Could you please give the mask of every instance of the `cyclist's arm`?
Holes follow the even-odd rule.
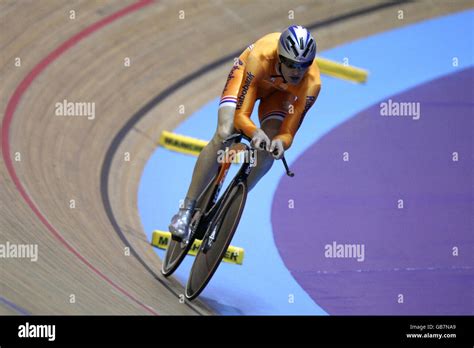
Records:
[[[288,113],[283,122],[280,128],[278,135],[273,139],[278,139],[282,140],[285,151],[290,147],[293,141],[295,135],[301,125],[306,114],[316,100],[320,91],[321,85],[317,84],[308,89],[305,94],[302,98],[298,98],[294,106],[294,113]]]
[[[257,84],[264,69],[264,65],[252,52],[248,57],[244,73],[243,78],[237,98],[237,104],[234,119],[234,127],[249,137],[252,137],[257,127],[250,118],[253,110],[257,95]]]

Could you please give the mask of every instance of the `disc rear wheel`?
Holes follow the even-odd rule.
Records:
[[[246,201],[247,189],[245,184],[241,182],[232,188],[228,195],[220,204],[221,206],[209,225],[208,230],[194,261],[186,287],[186,297],[191,300],[197,297],[203,290],[220,264],[224,256],[236,230]],[[216,231],[216,236],[212,243],[208,243],[211,233]]]

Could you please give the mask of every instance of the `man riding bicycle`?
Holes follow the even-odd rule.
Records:
[[[281,158],[286,150],[289,149],[306,113],[317,99],[321,86],[319,67],[314,60],[316,53],[316,42],[308,30],[301,26],[291,26],[281,33],[272,33],[264,36],[253,44],[247,47],[235,62],[230,72],[220,100],[218,112],[218,125],[214,136],[201,152],[194,168],[192,180],[183,205],[172,219],[168,229],[174,237],[183,240],[188,240],[190,231],[189,226],[197,198],[211,180],[219,165],[217,160],[219,151],[224,149],[222,141],[237,130],[252,138],[252,147],[259,149],[262,143],[266,144],[265,151],[259,151],[257,164],[248,178],[248,186],[250,191],[273,165],[273,161]],[[257,99],[261,101],[258,108],[260,128],[256,126],[250,117]]]

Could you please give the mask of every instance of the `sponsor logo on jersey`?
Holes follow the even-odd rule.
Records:
[[[307,112],[311,107],[314,103],[316,99],[316,97],[312,96],[307,96],[306,98],[306,102],[304,110],[301,116],[300,122],[299,123],[298,128],[300,127]]]
[[[239,69],[239,66],[236,64],[235,63],[232,67],[230,72],[227,78],[227,80],[224,89],[224,93],[227,90],[230,80],[234,78],[235,76],[234,74],[235,70]],[[240,63],[240,60],[239,61]]]
[[[238,95],[238,100],[236,109],[238,110],[241,109],[250,85],[255,76],[251,72],[247,72],[247,75],[241,92],[239,96]]]

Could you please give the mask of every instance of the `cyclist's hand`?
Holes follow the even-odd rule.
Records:
[[[252,138],[251,143],[253,147],[257,149],[261,149],[260,147],[262,143],[265,143],[265,147],[264,149],[268,151],[269,149],[270,144],[270,140],[266,134],[262,129],[258,128],[257,128],[252,136]]]
[[[271,144],[269,150],[268,150],[276,160],[277,160],[281,159],[284,153],[284,149],[283,142],[279,139],[275,139],[271,141]]]

